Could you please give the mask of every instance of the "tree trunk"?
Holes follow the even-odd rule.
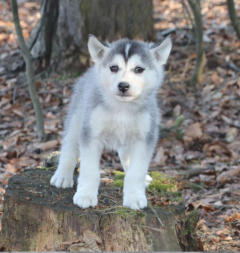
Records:
[[[237,16],[237,13],[236,12],[234,0],[227,0],[228,11],[230,19],[234,29],[235,30],[238,37],[240,40],[240,22]]]
[[[153,39],[152,1],[146,0],[97,0],[93,1],[85,0],[42,0],[41,17],[32,34],[30,43],[32,48],[32,53],[36,59],[40,62],[43,68],[50,65],[56,70],[63,70],[79,71],[80,67],[88,65],[88,57],[86,44],[89,34],[93,34],[104,40],[113,40],[122,37],[136,38],[145,40],[149,40]]]
[[[44,121],[43,117],[42,108],[37,94],[34,77],[34,73],[32,63],[32,56],[26,44],[23,36],[18,13],[18,6],[16,0],[12,0],[11,2],[13,17],[13,19],[18,40],[20,47],[26,66],[26,77],[28,85],[29,91],[30,96],[32,101],[35,114],[37,130],[38,139],[40,140],[44,140],[45,136],[44,127]]]
[[[196,84],[201,82],[202,76],[203,71],[206,64],[206,57],[203,46],[203,26],[202,22],[201,5],[201,0],[188,0],[188,2],[191,8],[194,18],[194,27],[195,37],[196,43],[195,41],[196,47],[196,57],[197,55],[195,67],[193,72],[192,77],[190,84],[192,85],[196,85]]]
[[[59,9],[59,0],[42,0],[41,9],[41,17],[40,19],[34,28],[32,32],[29,44],[30,49],[34,59],[37,59],[38,66],[36,68],[40,71],[45,68],[51,63],[52,51],[54,43],[56,39],[56,34],[57,24]]]
[[[184,210],[183,206],[159,207],[153,207],[147,208],[142,211],[135,211],[121,207],[122,197],[122,190],[112,184],[105,185],[101,184],[99,196],[99,205],[95,208],[81,209],[72,204],[72,199],[75,189],[58,189],[49,185],[50,178],[54,170],[46,169],[35,169],[27,170],[11,178],[5,195],[4,208],[2,222],[2,231],[0,235],[0,249],[7,251],[57,251],[61,250],[78,251],[181,251],[180,245],[185,245],[184,248],[190,250],[196,250],[196,247],[187,247],[188,243],[184,242],[184,236],[192,234],[195,225],[191,225],[191,230],[177,226],[177,221],[183,221],[183,214]],[[177,228],[178,236],[177,236],[175,228]],[[181,238],[182,243],[177,240]],[[191,243],[195,242],[191,238]]]

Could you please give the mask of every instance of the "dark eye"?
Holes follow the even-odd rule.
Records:
[[[120,68],[116,65],[112,65],[114,66],[110,66],[111,73],[112,72],[117,73],[119,69]]]
[[[142,73],[145,69],[141,67],[135,67],[134,72],[138,74]]]

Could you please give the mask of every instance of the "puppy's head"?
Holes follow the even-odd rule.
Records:
[[[163,75],[163,66],[166,62],[172,47],[171,39],[169,38],[165,39],[160,45],[154,46],[151,42],[151,44],[133,40],[125,39],[106,44],[101,43],[95,36],[89,36],[88,47],[92,59],[97,65],[100,77],[100,82],[102,87],[109,95],[122,102],[130,102],[141,98],[157,90],[162,83]]]

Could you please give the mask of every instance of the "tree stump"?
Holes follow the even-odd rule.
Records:
[[[61,251],[65,250],[72,251],[181,251],[181,249],[175,229],[176,221],[184,211],[179,207],[156,207],[151,206],[141,211],[136,211],[122,207],[122,189],[112,184],[101,183],[99,195],[99,205],[95,208],[81,209],[71,203],[76,187],[76,183],[73,189],[60,189],[50,186],[49,181],[54,171],[51,169],[45,169],[37,168],[26,170],[11,178],[5,195],[4,206],[4,211],[2,221],[2,230],[0,236],[0,249],[7,251]]]

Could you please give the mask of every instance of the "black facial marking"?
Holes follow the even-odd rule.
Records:
[[[127,39],[126,39],[121,42],[123,43],[118,44],[120,45],[116,47],[116,53],[117,53],[123,56],[123,57],[126,63],[129,57],[130,56],[126,55],[126,48],[130,43],[131,45],[131,41]]]
[[[111,50],[105,59],[103,63],[106,64],[110,61],[111,61],[114,56],[119,54],[122,55],[126,63],[133,55],[139,55],[142,61],[143,61],[148,64],[151,64],[151,60],[149,55],[147,52],[148,49],[143,42],[132,40],[127,39],[123,39],[113,43],[113,46]],[[126,50],[127,48],[128,46],[128,50]]]

